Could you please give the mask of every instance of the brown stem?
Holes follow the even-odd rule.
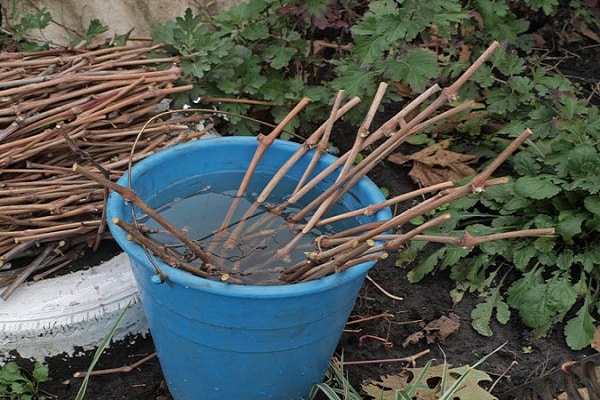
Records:
[[[116,368],[104,369],[91,371],[89,375],[92,376],[96,376],[112,374],[117,373],[128,373],[139,367],[139,366],[156,357],[157,353],[155,352],[147,356],[132,364]],[[75,372],[73,375],[74,378],[80,378],[84,377],[89,373],[86,371],[82,372]]]
[[[439,243],[450,244],[459,246],[463,248],[471,248],[485,242],[506,239],[510,239],[526,237],[550,237],[554,236],[555,230],[554,228],[540,228],[534,229],[519,230],[474,237],[465,231],[462,237],[441,236],[433,235],[416,235],[413,240],[425,241]]]
[[[397,132],[389,138],[372,152],[347,174],[339,180],[327,190],[322,193],[310,203],[304,207],[301,211],[290,217],[291,220],[298,221],[304,218],[313,209],[321,204],[327,199],[331,202],[337,202],[342,196],[362,179],[375,165],[383,160],[410,136],[417,133],[441,120],[471,107],[474,103],[471,101],[464,103],[445,112],[436,117],[429,118],[429,114],[442,105],[447,100],[443,95],[437,98],[438,105],[433,104],[406,124]]]
[[[0,299],[7,301],[8,299],[23,282],[36,270],[50,257],[55,257],[52,253],[57,251],[61,247],[66,243],[62,241],[57,244],[53,243],[47,245],[41,253],[26,267],[19,274],[9,286],[4,290],[0,296]]]
[[[299,190],[304,184],[307,181],[323,153],[327,153],[329,145],[329,138],[340,107],[345,93],[343,90],[338,90],[330,115],[326,122],[324,132],[319,141],[315,149],[313,156],[305,170],[296,187],[292,192],[292,194]]]
[[[195,268],[184,262],[180,256],[169,248],[141,233],[137,227],[124,221],[118,217],[114,217],[112,223],[116,225],[123,230],[129,235],[129,239],[148,249],[164,262],[172,267],[181,269],[194,275],[206,278],[209,276],[207,272],[199,268]]]
[[[346,190],[352,187],[372,169],[374,165],[386,157],[410,135],[416,133],[414,129],[416,126],[424,121],[438,109],[448,101],[456,99],[458,91],[475,72],[493,53],[499,45],[498,42],[494,42],[476,61],[473,65],[468,68],[459,79],[449,87],[444,89],[441,95],[416,116],[401,127],[399,131],[390,137],[386,142],[379,146],[372,152],[354,169],[350,179],[345,182],[341,181],[323,193],[308,206],[292,218],[297,221],[303,219],[308,212],[318,204],[321,204],[324,198],[331,197],[334,193],[339,191],[341,186],[345,185]],[[295,199],[290,198],[289,202],[293,203]],[[341,191],[338,195],[342,195]]]
[[[430,353],[429,349],[420,352],[416,354],[411,356],[398,358],[388,359],[369,360],[349,361],[345,361],[341,364],[344,366],[353,365],[382,364],[383,363],[390,363],[407,362],[414,363],[417,359],[422,357]]]
[[[174,226],[143,201],[132,189],[121,186],[105,178],[101,175],[90,171],[74,163],[73,171],[83,175],[109,189],[116,192],[126,200],[136,206],[162,226],[182,242],[197,256],[205,263],[209,266],[216,266],[211,256],[206,253],[198,243],[190,239],[181,231]]]
[[[363,215],[368,216],[374,215],[383,208],[389,207],[422,195],[454,186],[453,182],[449,181],[419,189],[400,195],[394,197],[378,204],[372,204],[366,207],[345,213],[336,215],[332,217],[320,220],[316,226],[321,226],[341,221],[342,220]]]
[[[262,157],[266,151],[289,123],[311,100],[305,96],[268,135],[259,134],[257,137],[258,145],[251,161],[248,167],[236,194],[236,199],[232,203],[216,235],[214,240],[209,244],[209,251],[214,252],[218,242],[223,239],[225,231],[230,224],[241,198],[245,193],[252,177]]]

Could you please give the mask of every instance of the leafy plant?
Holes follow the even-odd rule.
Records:
[[[10,400],[44,400],[46,397],[40,394],[39,388],[39,384],[48,380],[48,367],[36,361],[30,374],[22,368],[15,362],[8,362],[0,368],[0,398]]]
[[[95,18],[90,21],[88,27],[84,35],[80,38],[76,38],[71,41],[71,46],[76,46],[82,42],[91,42],[96,36],[109,30],[108,26],[101,23],[101,21]]]
[[[41,44],[27,39],[25,35],[32,30],[41,30],[47,27],[51,21],[52,17],[45,7],[33,12],[28,12],[21,15],[19,11],[22,6],[13,1],[11,9],[13,11],[9,14],[8,25],[6,32],[10,35],[4,35],[0,36],[0,43],[6,43],[9,39],[18,43],[23,51],[33,51],[45,49],[49,47],[47,43]]]
[[[528,126],[536,135],[524,151],[513,158],[505,173],[515,176],[513,183],[489,189],[480,199],[466,198],[452,204],[453,219],[437,228],[445,232],[466,229],[472,234],[489,234],[515,229],[556,226],[558,237],[523,240],[518,243],[497,242],[487,243],[477,250],[448,246],[435,249],[408,273],[414,283],[436,269],[448,269],[457,286],[450,294],[457,303],[466,292],[479,293],[484,299],[472,312],[474,328],[483,335],[492,335],[490,321],[507,322],[513,309],[537,335],[545,335],[555,322],[561,322],[574,307],[580,308],[565,326],[568,345],[582,349],[591,339],[592,325],[599,306],[596,298],[598,253],[593,244],[598,232],[598,137],[600,114],[597,108],[577,100],[577,89],[566,79],[547,70],[533,50],[533,38],[526,33],[536,16],[557,16],[558,0],[525,0],[517,10],[512,2],[491,0],[422,2],[381,0],[367,3],[317,0],[309,3],[254,0],[229,9],[208,20],[189,11],[175,21],[154,27],[154,39],[168,44],[171,52],[181,55],[186,80],[195,84],[194,99],[223,102],[219,109],[278,122],[291,104],[306,95],[314,101],[288,129],[309,128],[312,121],[326,119],[324,111],[334,89],[345,89],[348,95],[372,94],[380,81],[390,82],[395,90],[389,92],[382,104],[412,97],[437,78],[441,84],[457,75],[492,39],[505,41],[509,46],[494,55],[492,65],[484,65],[460,93],[463,98],[478,98],[483,107],[473,112],[467,122],[456,125],[455,130],[468,136],[482,159],[501,150],[505,141]],[[590,8],[576,0],[567,3],[583,26],[593,21]],[[231,120],[234,133],[256,133],[257,127],[235,115]],[[401,265],[411,260],[424,243],[415,242],[398,258]],[[502,127],[493,141],[481,136],[482,127]],[[330,11],[344,8],[346,20]]]
[[[515,229],[556,227],[557,237],[522,240],[517,243],[495,242],[483,244],[478,250],[447,246],[434,252],[408,274],[412,281],[417,281],[434,268],[449,269],[457,285],[452,294],[455,301],[460,301],[464,292],[476,292],[484,295],[484,300],[472,311],[473,326],[480,333],[488,336],[492,334],[489,323],[494,317],[501,323],[506,323],[510,315],[509,306],[517,311],[522,320],[539,336],[545,335],[554,323],[561,322],[570,311],[577,311],[565,324],[565,333],[568,345],[575,350],[588,346],[593,337],[595,316],[599,306],[596,291],[599,281],[598,267],[600,260],[596,243],[600,228],[600,219],[598,174],[600,170],[600,113],[597,107],[588,105],[574,97],[575,88],[565,79],[547,74],[533,67],[527,75],[524,70],[509,76],[507,88],[512,91],[511,82],[531,89],[525,97],[519,94],[516,108],[502,110],[519,116],[501,130],[509,136],[529,123],[537,134],[524,151],[513,157],[510,171],[515,177],[509,184],[490,188],[482,195],[480,204],[476,199],[467,199],[452,204],[453,219],[441,229],[453,230],[468,224],[469,233],[496,233]],[[513,278],[504,297],[503,279],[497,280],[499,270],[511,271]],[[499,96],[487,98],[491,108],[507,105]],[[486,219],[488,227],[474,222]]]
[[[435,35],[447,37],[456,32],[456,23],[467,17],[458,0],[429,2],[407,1],[402,4],[389,0],[370,2],[368,10],[358,1],[345,1],[284,2],[279,0],[257,0],[244,3],[220,13],[209,21],[187,10],[184,16],[164,24],[154,26],[153,36],[156,40],[170,45],[170,51],[181,55],[186,78],[195,84],[194,98],[213,100],[238,99],[236,102],[223,102],[219,108],[232,113],[265,115],[277,122],[286,115],[289,106],[305,95],[313,101],[302,114],[298,122],[293,122],[289,129],[302,127],[305,132],[312,126],[312,121],[320,120],[329,112],[328,103],[334,90],[344,89],[349,96],[362,96],[366,93],[374,93],[379,82],[387,80],[397,82],[406,89],[408,97],[421,90],[440,74],[436,53],[413,43],[418,37],[420,41],[432,38],[431,26],[436,25]],[[237,132],[255,132],[253,125],[234,117],[231,122]],[[398,101],[402,97],[391,92],[383,102]],[[357,108],[365,108],[352,114],[365,115],[368,101]],[[331,13],[337,8],[343,8],[344,12]],[[254,102],[244,102],[239,99],[254,99]],[[187,102],[189,98],[181,98],[179,102]]]

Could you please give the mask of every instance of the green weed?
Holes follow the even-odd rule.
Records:
[[[26,371],[15,362],[9,362],[0,368],[0,398],[8,400],[44,400],[46,397],[41,394],[39,390],[39,384],[48,380],[48,367],[38,362],[35,362],[33,369],[30,373]]]

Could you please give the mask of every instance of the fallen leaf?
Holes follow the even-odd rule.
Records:
[[[412,386],[414,391],[412,398],[416,400],[432,400],[439,399],[443,392],[441,385],[444,376],[446,382],[445,386],[446,390],[464,376],[463,380],[453,395],[452,399],[470,400],[474,399],[483,400],[491,400],[498,399],[480,386],[480,382],[491,382],[492,380],[487,373],[471,368],[467,365],[453,369],[451,364],[441,364],[433,367],[417,368],[407,368],[395,375],[382,376],[380,381],[370,381],[360,387],[364,392],[377,399],[386,400],[397,400],[397,391],[403,391]],[[415,381],[420,376],[424,377],[419,381]]]
[[[437,319],[432,321],[425,326],[424,331],[426,335],[427,339],[427,343],[433,343],[437,341],[443,344],[449,335],[455,332],[459,329],[460,325],[460,317],[454,313],[450,313],[449,317],[443,316]]]
[[[600,352],[600,326],[597,326],[595,330],[595,333],[590,345],[591,345],[592,348],[597,351]]]
[[[410,335],[403,341],[402,346],[406,347],[410,345],[418,343],[421,339],[425,338],[428,344],[436,342],[444,344],[447,337],[458,330],[460,326],[460,317],[454,313],[450,313],[449,316],[443,316],[435,320],[430,321],[423,329]]]
[[[472,45],[467,44],[462,42],[461,46],[461,50],[459,56],[459,61],[462,62],[466,63],[470,60],[472,53]]]
[[[412,160],[413,165],[409,175],[416,183],[424,187],[448,181],[457,182],[461,180],[465,177],[476,173],[476,171],[467,164],[475,161],[477,156],[459,153],[447,150],[451,143],[451,139],[446,139],[410,155],[405,155],[401,153],[395,153],[388,156],[387,160],[398,165],[402,165]]]
[[[417,344],[419,341],[425,337],[425,335],[424,331],[420,331],[413,333],[410,335],[403,341],[402,346],[406,347],[413,344]]]
[[[582,30],[582,34],[598,43],[600,43],[600,36],[591,30],[592,29],[587,28],[587,29]]]

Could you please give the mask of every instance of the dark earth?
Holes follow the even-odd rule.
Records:
[[[470,327],[470,312],[479,299],[467,294],[461,303],[453,304],[448,293],[454,286],[445,272],[429,276],[417,284],[407,283],[406,270],[394,266],[394,256],[378,263],[370,272],[370,277],[393,295],[403,297],[402,301],[394,300],[386,296],[370,282],[365,283],[351,316],[350,321],[385,313],[389,316],[350,325],[342,337],[337,350],[338,355],[343,354],[344,361],[375,360],[409,357],[427,349],[431,352],[414,362],[422,368],[428,360],[435,359],[434,364],[446,361],[454,366],[471,365],[503,344],[502,348],[478,368],[497,381],[493,394],[503,398],[514,398],[514,396],[500,396],[505,392],[557,370],[567,361],[580,360],[595,353],[592,349],[575,352],[566,347],[562,324],[555,325],[546,338],[538,339],[514,317],[507,325],[492,324],[494,335],[488,338],[478,334]],[[599,103],[598,87],[600,80],[600,43],[589,38],[581,37],[575,40],[548,33],[552,26],[544,26],[539,31],[541,36],[551,38],[544,43],[548,51],[547,63],[554,65],[566,76],[582,85],[584,94],[593,102]],[[85,398],[96,400],[137,399],[142,400],[167,400],[171,398],[165,386],[158,360],[154,358],[129,372],[92,377]],[[66,359],[59,357],[48,361],[52,380],[41,385],[44,394],[53,399],[74,399],[83,380],[73,377],[74,372],[87,370],[93,353],[87,351],[86,355]],[[131,364],[154,352],[151,337],[135,337],[112,345],[101,358],[95,369],[113,368]],[[403,343],[409,335],[422,330],[423,325],[444,316],[449,318],[454,313],[460,320],[460,327],[442,342],[427,344],[425,340],[403,347]],[[357,388],[363,381],[398,372],[411,364],[406,362],[377,362],[365,365],[349,365],[345,367],[351,383]],[[392,195],[403,192],[412,184],[407,177],[408,169],[384,162],[370,176],[376,183],[389,189]],[[339,147],[345,149],[348,133],[342,136],[339,132],[332,140]],[[371,337],[385,339],[384,343]],[[350,127],[352,136],[356,130]]]

